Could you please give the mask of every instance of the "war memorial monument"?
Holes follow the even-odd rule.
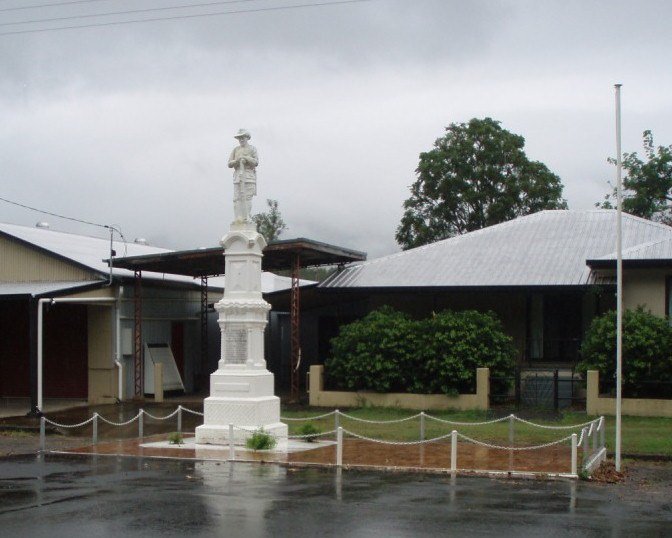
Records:
[[[225,289],[223,297],[214,307],[219,313],[218,323],[221,331],[221,355],[217,369],[210,377],[210,396],[204,400],[204,423],[196,428],[196,444],[225,444],[229,442],[230,425],[234,425],[234,442],[243,444],[251,430],[263,429],[274,436],[280,443],[287,438],[287,425],[280,422],[280,399],[274,395],[274,376],[266,367],[264,356],[264,331],[270,306],[262,297],[261,288],[262,252],[267,243],[251,218],[251,202],[256,193],[256,171],[259,161],[256,148],[248,143],[252,135],[242,128],[235,135],[240,144],[232,150],[228,164],[233,170],[234,194],[234,219],[227,234],[219,241],[225,252]]]

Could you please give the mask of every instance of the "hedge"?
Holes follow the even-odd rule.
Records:
[[[331,382],[342,390],[367,390],[379,392],[439,393],[450,394],[463,393],[475,390],[476,367],[489,367],[493,376],[506,376],[512,374],[516,354],[511,337],[505,334],[498,318],[493,312],[463,311],[443,311],[425,319],[413,320],[409,316],[390,307],[383,307],[352,323],[342,327],[339,335],[332,340],[332,353],[326,364],[326,370]]]

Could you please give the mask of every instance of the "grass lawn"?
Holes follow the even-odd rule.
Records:
[[[672,456],[672,418],[657,418],[624,416],[622,422],[622,450],[624,454],[639,454]],[[410,441],[419,439],[420,422],[418,418],[399,423],[387,424],[370,424],[359,422],[341,415],[340,424],[345,430],[362,435],[381,439]],[[427,418],[425,424],[425,439],[447,435],[451,430],[456,429],[461,433],[475,439],[503,445],[508,444],[509,426],[508,421],[480,426],[454,426],[438,422]],[[580,428],[565,430],[544,430],[516,422],[514,430],[515,445],[520,446],[540,444],[563,438],[573,433],[580,434]],[[348,415],[367,420],[395,420],[415,415],[417,412],[393,408],[358,408],[345,411]],[[463,422],[477,422],[493,419],[492,413],[476,411],[436,411],[428,414],[442,419]],[[533,422],[556,426],[580,424],[595,418],[579,412],[566,412],[557,420],[533,420]],[[288,421],[290,428],[290,434],[296,434],[300,426],[308,421],[324,432],[331,431],[335,428],[334,415],[322,419],[302,421]],[[308,407],[300,410],[292,409],[283,409],[282,416],[292,418],[309,417],[319,415],[332,410]],[[606,437],[608,450],[612,453],[614,447],[615,421],[614,417],[606,417],[607,424]]]

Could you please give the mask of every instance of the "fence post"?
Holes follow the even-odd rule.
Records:
[[[182,406],[178,404],[177,417],[177,432],[180,433],[182,432]]]
[[[553,403],[554,411],[558,412],[559,408],[559,376],[558,369],[555,368],[553,378]]]
[[[453,430],[451,433],[451,472],[455,472],[457,469],[457,430]]]
[[[139,410],[138,419],[138,427],[139,437],[140,439],[144,438],[144,411],[142,408]]]
[[[234,425],[230,423],[229,426],[229,460],[234,462],[235,458],[234,434]]]
[[[98,441],[98,413],[94,412],[93,416],[92,425],[92,437],[93,445],[97,445]]]
[[[606,420],[603,415],[601,418],[601,422],[600,443],[600,448],[605,448],[606,443],[605,440]]]
[[[574,432],[571,436],[571,474],[577,475],[577,434]]]
[[[599,422],[599,418],[597,421],[593,423],[593,444],[592,446],[593,452],[597,452],[598,446]]]
[[[334,414],[334,429],[337,430],[339,429],[340,425],[340,420],[339,415],[340,413],[338,409],[335,409]]]
[[[336,463],[337,467],[342,467],[343,461],[343,429],[339,426],[337,429],[337,442]]]
[[[45,451],[46,447],[46,420],[44,416],[40,416],[40,451]]]
[[[589,452],[589,431],[590,431],[588,427],[584,427],[582,431],[583,435],[583,441],[582,445],[583,451],[583,457],[584,465],[587,460],[588,462]]]
[[[512,447],[514,443],[514,433],[515,419],[514,414],[510,414],[509,417],[509,445]]]
[[[425,439],[425,415],[424,411],[420,411],[420,441],[424,441]]]

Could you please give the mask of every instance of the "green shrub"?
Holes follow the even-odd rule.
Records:
[[[246,441],[246,448],[254,450],[268,450],[273,449],[276,445],[277,441],[271,434],[267,432],[262,428],[260,428],[253,433]]]
[[[642,388],[642,382],[647,380],[672,381],[672,329],[666,319],[655,316],[645,311],[641,307],[636,310],[626,310],[623,315],[622,352],[622,367],[623,383],[636,392]],[[611,311],[593,320],[585,336],[581,349],[582,360],[576,367],[583,375],[588,370],[598,370],[602,379],[611,379],[615,377],[616,361],[616,313]]]
[[[406,315],[389,307],[384,307],[370,313],[362,319],[341,327],[340,334],[331,341],[332,349],[332,357],[325,362],[328,374],[338,385],[347,390],[372,390],[378,392],[393,392],[402,390],[407,381],[407,376],[414,348],[416,334],[412,329],[413,323]]]
[[[318,434],[320,434],[321,430],[311,423],[304,423],[298,430],[298,435],[307,436],[303,438],[306,442],[314,442],[317,438]]]
[[[492,376],[501,377],[510,375],[515,365],[516,351],[511,337],[504,333],[501,323],[493,312],[484,313],[470,310],[458,312],[445,311],[419,322],[419,327],[422,340],[417,356],[419,362],[415,384],[410,386],[413,392],[421,391],[429,393],[459,394],[475,389],[476,368],[488,367]]]
[[[330,378],[341,388],[348,390],[370,390],[378,392],[401,392],[454,394],[474,389],[476,367],[489,367],[494,375],[508,375],[514,367],[515,351],[511,338],[504,333],[500,322],[493,313],[445,311],[422,320],[411,320],[408,316],[389,307],[384,307],[370,313],[362,319],[341,328],[340,334],[332,340],[332,355],[326,362],[326,369]]]
[[[183,444],[183,437],[181,433],[179,432],[173,432],[169,434],[168,439],[169,443],[175,445],[179,445]]]

